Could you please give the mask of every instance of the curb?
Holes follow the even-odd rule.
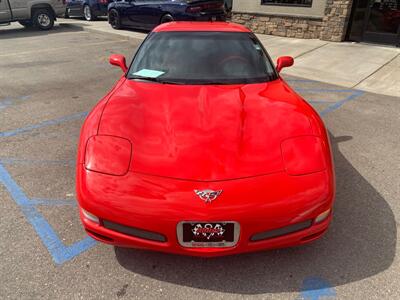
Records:
[[[84,31],[91,32],[100,33],[110,35],[121,38],[125,38],[127,40],[144,40],[147,35],[148,34],[143,33],[136,33],[142,35],[143,34],[143,37],[139,36],[135,37],[130,35],[124,34],[122,34],[123,30],[121,33],[115,32],[104,31],[104,30],[81,24],[77,23],[64,23],[60,22],[58,26],[65,27],[77,27],[82,30]]]

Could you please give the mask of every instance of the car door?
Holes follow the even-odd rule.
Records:
[[[154,27],[154,26],[158,24],[161,17],[162,11],[162,5],[168,0],[135,0],[131,1],[131,5],[128,11],[129,21],[133,26],[143,28],[150,29]]]
[[[69,14],[72,15],[76,16],[77,15],[82,15],[82,0],[67,0],[67,5]]]
[[[7,22],[11,20],[11,14],[10,7],[8,1],[9,0],[0,0],[0,22]]]

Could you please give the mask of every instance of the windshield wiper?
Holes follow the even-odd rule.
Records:
[[[158,77],[149,77],[145,76],[133,75],[134,76],[129,76],[128,79],[135,79],[147,81],[156,82],[162,84],[177,84],[181,85],[185,84],[184,82],[174,81],[164,80]]]

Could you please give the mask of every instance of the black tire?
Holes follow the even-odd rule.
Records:
[[[160,25],[161,24],[174,21],[174,20],[173,16],[169,14],[164,14],[166,15],[163,15],[160,21]]]
[[[52,12],[50,10],[46,9],[39,9],[34,11],[32,19],[32,22],[35,27],[41,30],[47,30],[51,29],[54,25],[54,16]]]
[[[108,21],[112,28],[117,29],[117,30],[122,28],[121,20],[119,14],[117,10],[113,9],[111,9],[108,14]]]
[[[85,20],[89,21],[93,21],[96,20],[96,17],[89,5],[87,5],[85,4],[83,8],[83,15],[85,19]]]
[[[31,20],[21,20],[23,21],[18,21],[20,24],[26,28],[30,28],[33,27],[33,24]]]

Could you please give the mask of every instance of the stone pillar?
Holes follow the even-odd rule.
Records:
[[[319,38],[323,40],[339,42],[345,39],[346,32],[349,22],[351,12],[352,4],[352,0],[327,0],[324,17],[322,23],[322,30]]]

